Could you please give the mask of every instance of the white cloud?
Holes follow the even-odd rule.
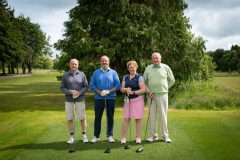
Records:
[[[217,49],[222,48],[226,50],[230,49],[232,45],[236,44],[240,45],[240,23],[239,19],[240,11],[240,0],[230,0],[232,1],[224,0],[203,0],[199,1],[191,0],[187,0],[184,2],[188,3],[188,8],[185,12],[185,15],[190,18],[190,23],[192,27],[191,31],[197,36],[201,36],[208,41],[206,44],[207,51],[214,51]]]

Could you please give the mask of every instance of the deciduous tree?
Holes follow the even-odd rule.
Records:
[[[17,17],[18,20],[21,25],[20,26],[20,30],[21,28],[24,43],[24,47],[26,55],[22,66],[23,68],[24,73],[25,71],[25,65],[26,65],[28,69],[28,73],[32,73],[32,70],[34,59],[38,58],[39,56],[46,55],[50,56],[52,55],[51,46],[49,42],[50,39],[51,38],[46,36],[46,32],[45,34],[41,29],[39,24],[32,23],[29,17],[25,18],[23,15],[19,15],[21,16]]]

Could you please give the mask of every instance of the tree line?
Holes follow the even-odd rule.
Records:
[[[240,46],[236,45],[232,45],[231,49],[230,50],[218,49],[215,51],[211,51],[206,54],[210,55],[213,59],[213,61],[216,65],[216,66],[215,70],[218,71],[229,72],[234,71],[238,71],[240,74]]]
[[[0,62],[3,74],[4,75],[6,74],[5,69],[7,66],[9,74],[15,73],[16,68],[18,74],[18,68],[22,68],[22,73],[32,73],[32,69],[34,64],[37,66],[45,66],[40,63],[47,63],[42,61],[48,59],[47,56],[51,56],[53,52],[52,53],[51,46],[49,42],[50,40],[50,36],[47,36],[41,29],[39,24],[32,23],[29,17],[25,18],[23,14],[17,17],[16,18],[14,14],[15,10],[11,8],[8,4],[7,0],[0,0]]]

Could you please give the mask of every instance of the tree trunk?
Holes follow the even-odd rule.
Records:
[[[7,75],[5,73],[4,62],[2,60],[2,73],[3,71],[2,75]]]
[[[28,73],[32,73],[32,64],[29,60],[26,64],[28,68]]]
[[[14,74],[15,74],[14,65],[15,67],[14,63],[11,63],[11,67],[10,65],[11,69],[11,73]]]
[[[26,74],[26,68],[24,63],[22,63],[22,73],[25,74]]]
[[[11,66],[12,65],[8,64],[8,74],[12,74],[11,71]]]

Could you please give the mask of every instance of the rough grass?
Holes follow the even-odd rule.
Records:
[[[171,104],[170,102],[172,108],[181,109],[187,109],[187,110],[191,109],[212,110],[226,110],[239,109],[240,107],[240,77],[215,77],[213,81],[209,81],[207,82],[201,81],[193,83],[189,83],[187,89],[183,91],[181,91],[172,99],[170,99]]]

